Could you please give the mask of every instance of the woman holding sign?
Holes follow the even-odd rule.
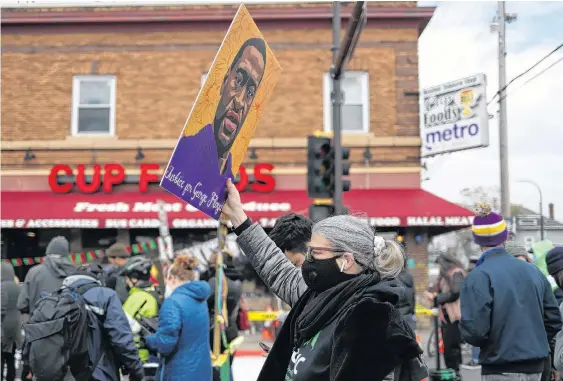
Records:
[[[362,380],[369,376],[369,380],[420,380],[428,376],[426,368],[419,359],[422,352],[411,329],[394,306],[399,300],[404,289],[393,279],[403,270],[404,254],[399,244],[377,236],[366,221],[352,216],[337,216],[325,219],[314,225],[305,260],[301,268],[295,268],[259,225],[251,222],[243,210],[239,192],[229,179],[227,185],[228,197],[222,211],[231,221],[238,236],[237,241],[262,279],[292,308],[266,360],[258,381]]]

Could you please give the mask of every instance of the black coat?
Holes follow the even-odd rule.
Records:
[[[415,310],[416,306],[415,297],[414,280],[412,274],[406,270],[404,270],[398,275],[397,279],[400,283],[405,289],[404,295],[400,299],[398,304],[396,307],[403,316],[409,317],[415,314]]]
[[[322,364],[311,364],[316,370],[329,366],[329,374],[325,381],[340,381],[357,380],[382,381],[395,370],[395,380],[406,381],[418,381],[428,376],[425,366],[420,361],[419,357],[422,352],[415,339],[414,334],[397,310],[393,306],[397,301],[402,289],[398,284],[391,282],[382,282],[355,297],[355,301],[342,303],[344,307],[336,315],[334,320],[326,325],[331,342],[330,356]],[[315,298],[307,291],[293,309],[285,322],[268,356],[257,381],[283,381],[293,356],[294,347],[300,345],[291,338],[296,326],[294,316],[299,316],[304,307],[300,304],[304,299],[307,304],[307,298]]]

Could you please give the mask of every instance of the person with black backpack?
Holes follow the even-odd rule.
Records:
[[[55,236],[49,243],[46,248],[46,255],[42,263],[31,268],[27,274],[23,283],[17,302],[17,307],[23,316],[21,320],[26,321],[28,316],[32,315],[40,299],[59,289],[62,285],[63,280],[68,276],[76,273],[76,267],[66,258],[70,253],[69,244],[68,240],[62,236]],[[24,363],[22,369],[22,378],[26,380],[29,372],[28,364]],[[65,381],[73,381],[72,375],[68,374]]]
[[[128,374],[131,381],[142,381],[144,377],[143,369],[126,316],[121,307],[118,295],[112,290],[104,286],[102,267],[96,264],[88,264],[79,268],[77,274],[67,277],[63,282],[63,287],[40,301],[30,319],[24,327],[26,334],[26,346],[24,350],[24,358],[29,364],[35,381],[56,381],[63,380],[69,369],[75,379],[82,381],[120,381],[120,367]]]

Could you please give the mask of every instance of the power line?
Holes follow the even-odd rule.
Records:
[[[513,94],[521,89],[527,84],[535,79],[550,69],[559,63],[563,61],[563,56],[549,66],[544,69],[543,70],[532,77],[525,82],[518,88],[510,93],[505,95],[502,99],[506,99],[506,98],[509,94]]]
[[[563,47],[563,43],[562,43],[552,51],[532,66],[520,74],[515,77],[506,85],[502,88],[497,91],[488,103],[487,106],[491,104],[496,96],[500,95],[501,92],[505,90],[515,81],[519,78],[528,73],[553,54]]]

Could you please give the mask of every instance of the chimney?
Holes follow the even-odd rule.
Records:
[[[549,218],[552,220],[554,220],[554,203],[550,203],[548,204],[549,214]]]

